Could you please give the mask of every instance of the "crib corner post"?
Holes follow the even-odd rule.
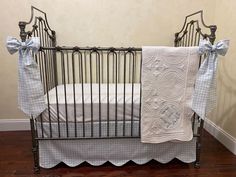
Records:
[[[175,35],[174,46],[177,47],[178,43],[178,39],[179,33],[175,33]]]
[[[38,140],[35,139],[37,138],[36,135],[35,124],[34,119],[35,118],[31,117],[30,122],[31,128],[32,144],[32,150],[34,162],[34,173],[37,174],[40,172],[39,159],[39,151]]]
[[[201,143],[203,134],[204,120],[200,119],[200,127],[198,127],[197,134],[198,135],[196,143],[196,161],[194,163],[194,167],[196,168],[200,168],[200,163],[201,147],[202,146]]]
[[[53,29],[52,31],[52,46],[55,47],[56,47],[56,33]]]

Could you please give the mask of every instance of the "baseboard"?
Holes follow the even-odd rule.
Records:
[[[213,136],[219,141],[228,149],[235,155],[236,155],[236,138],[233,137],[224,130],[218,126],[210,120],[209,119],[205,119],[205,121],[204,128]]]
[[[26,130],[30,130],[30,123],[29,119],[0,119],[0,131],[13,131]]]

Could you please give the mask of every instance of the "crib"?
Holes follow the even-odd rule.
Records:
[[[75,166],[84,161],[77,157],[80,162],[70,163],[69,158],[75,156],[75,152],[72,153],[70,146],[77,142],[85,147],[73,148],[76,149],[82,149],[84,153],[90,153],[96,157],[95,150],[91,150],[91,146],[95,146],[105,151],[103,155],[108,157],[111,150],[106,146],[115,147],[119,146],[129,152],[128,147],[138,149],[143,149],[142,145],[138,144],[140,136],[141,100],[142,91],[141,86],[142,82],[141,77],[142,61],[141,52],[142,48],[106,47],[77,47],[57,46],[56,39],[56,32],[51,29],[48,22],[46,13],[37,8],[32,6],[31,9],[31,17],[29,22],[20,21],[19,23],[21,40],[24,41],[28,38],[35,36],[39,37],[41,45],[39,53],[33,57],[39,66],[41,79],[43,85],[47,108],[39,117],[30,119],[32,139],[32,148],[34,160],[34,171],[39,173],[40,167],[49,168],[62,161],[71,166]],[[175,33],[174,46],[196,46],[201,38],[209,39],[213,44],[216,38],[215,33],[217,29],[215,25],[206,25],[203,19],[203,11],[200,11],[186,16],[183,27],[179,32]],[[192,118],[192,126],[194,133],[194,139],[191,143],[191,151],[194,158],[185,162],[194,162],[195,167],[200,167],[200,162],[201,140],[204,121],[199,119],[198,115],[195,114]],[[42,165],[40,155],[46,152],[49,154],[57,150],[58,160],[54,165]],[[166,146],[184,149],[180,143],[172,143],[167,145],[152,145],[152,152],[154,153],[160,149],[165,149]],[[133,159],[127,159],[140,164],[145,163],[139,161],[133,157],[128,157]],[[94,165],[99,165],[109,160],[106,159],[97,163],[88,162]],[[127,160],[121,160],[115,165],[123,165]],[[66,157],[58,153],[67,153],[67,162],[63,161]],[[54,147],[60,142],[65,143],[58,146]],[[146,161],[157,158],[149,157]],[[35,15],[37,11],[41,15]],[[58,150],[59,147],[64,150]],[[46,163],[51,160],[47,159]]]

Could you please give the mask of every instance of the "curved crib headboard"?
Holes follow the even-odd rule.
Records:
[[[184,24],[182,28],[179,32],[175,33],[175,38],[174,43],[175,47],[182,46],[196,46],[198,45],[201,38],[203,39],[207,39],[213,44],[216,38],[215,33],[217,29],[217,26],[215,25],[206,25],[203,18],[203,11],[201,10],[199,11],[194,13],[186,16],[185,19]],[[191,16],[192,18],[193,16],[197,18],[196,19],[190,20]],[[198,14],[199,16],[200,14],[200,19],[197,19]],[[204,32],[205,30],[209,32],[205,33]]]
[[[40,39],[40,43],[42,47],[55,47],[56,45],[56,35],[55,31],[51,29],[48,23],[47,17],[46,13],[39,9],[33,6],[31,6],[31,16],[29,21],[28,22],[22,21],[19,22],[20,32],[20,37],[22,41],[24,41],[28,38],[32,36],[41,38]],[[30,27],[29,31],[26,31],[26,25],[29,29]],[[32,24],[32,28],[31,26]]]

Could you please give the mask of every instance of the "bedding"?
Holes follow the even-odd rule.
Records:
[[[191,116],[192,117],[194,113],[191,108],[192,96],[194,88],[194,84],[198,68],[199,58],[198,47],[172,47],[150,46],[146,46],[142,48],[142,56],[143,60],[142,65],[142,103],[141,126],[141,141],[147,143],[160,143],[168,141],[190,141],[193,137]]]

